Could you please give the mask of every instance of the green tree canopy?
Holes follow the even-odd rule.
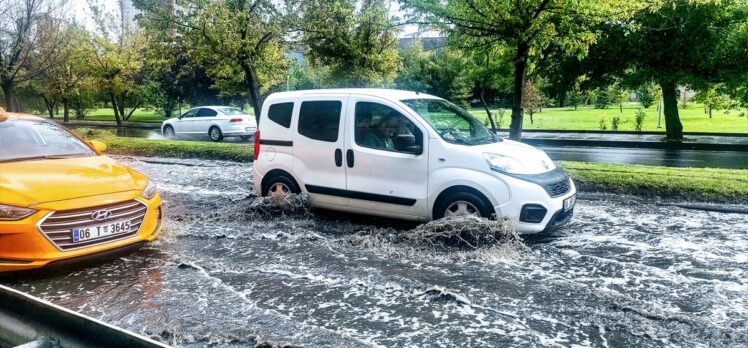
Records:
[[[312,65],[327,66],[329,75],[326,82],[327,86],[347,86],[351,87],[386,86],[394,80],[398,66],[397,42],[395,19],[389,16],[386,0],[303,0],[301,8],[302,15],[301,26],[303,33],[302,43],[308,48],[306,53]]]
[[[460,46],[472,50],[481,50],[497,45],[505,47],[514,69],[512,111],[512,119],[510,129],[510,138],[521,139],[523,111],[523,93],[527,71],[533,68],[541,51],[552,43],[558,45],[566,52],[570,52],[581,56],[585,54],[587,47],[596,41],[596,32],[592,29],[597,23],[621,20],[628,16],[632,10],[642,6],[641,2],[633,0],[610,0],[606,1],[590,0],[567,1],[563,0],[532,0],[518,1],[496,0],[404,0],[406,7],[415,11],[416,15],[425,17],[428,22],[438,25],[444,30],[448,31],[454,40],[460,42]]]

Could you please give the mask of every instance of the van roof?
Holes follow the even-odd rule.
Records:
[[[339,88],[337,89],[318,89],[283,92],[274,93],[268,97],[268,100],[301,97],[306,96],[330,94],[353,94],[375,96],[398,100],[418,98],[429,99],[437,99],[438,97],[418,92],[390,89],[364,88]]]

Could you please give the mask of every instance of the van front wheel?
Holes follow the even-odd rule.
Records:
[[[446,217],[464,217],[471,216],[487,218],[491,217],[491,210],[482,199],[472,193],[466,192],[454,192],[441,199],[434,211],[434,219],[438,219]]]
[[[298,194],[301,192],[299,188],[295,182],[291,179],[284,175],[278,175],[267,181],[266,185],[263,188],[263,196],[267,197],[282,196],[286,196],[292,194]]]

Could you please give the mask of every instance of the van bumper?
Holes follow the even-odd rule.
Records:
[[[533,234],[556,229],[570,222],[573,216],[573,207],[567,212],[564,208],[564,201],[576,195],[577,191],[573,181],[567,176],[570,184],[568,192],[552,198],[541,185],[513,177],[500,174],[511,189],[511,200],[493,207],[498,217],[510,217],[514,224],[515,231],[521,234]]]

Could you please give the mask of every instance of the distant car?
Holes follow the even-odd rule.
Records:
[[[193,137],[208,136],[212,141],[217,142],[221,141],[226,137],[239,137],[247,141],[253,134],[257,127],[255,117],[248,114],[238,108],[221,106],[202,106],[190,109],[181,115],[177,117],[169,119],[163,122],[161,128],[162,134],[166,137],[171,137],[188,136]]]
[[[129,168],[102,154],[106,146],[98,141],[86,141],[54,122],[28,115],[5,113],[0,107],[0,272],[39,268],[53,263],[102,258],[109,254],[132,250],[157,237],[161,230],[163,216],[160,197],[155,184],[148,177]]]

